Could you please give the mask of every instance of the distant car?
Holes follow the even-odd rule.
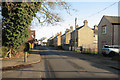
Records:
[[[46,45],[45,44],[41,44],[41,46],[45,47]]]
[[[102,52],[103,56],[110,56],[111,57],[116,55],[116,54],[120,55],[120,46],[116,45],[106,45],[102,48]]]

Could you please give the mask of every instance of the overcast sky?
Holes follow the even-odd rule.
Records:
[[[56,33],[61,31],[63,35],[64,33],[66,29],[66,28],[70,28],[70,26],[76,27],[75,26],[75,16],[77,19],[77,23],[80,27],[81,26],[83,25],[83,21],[86,20],[88,20],[88,26],[91,28],[93,28],[94,25],[98,25],[100,21],[103,16],[103,15],[112,16],[117,16],[118,14],[118,3],[112,2],[113,1],[107,2],[81,2],[77,1],[75,2],[66,2],[71,5],[71,8],[76,10],[77,11],[72,11],[71,9],[71,15],[67,14],[68,13],[64,10],[58,10],[60,11],[56,10],[58,13],[59,11],[59,15],[64,21],[57,23],[61,25],[59,25],[51,26],[53,25],[45,26],[41,26],[37,20],[35,18],[32,22],[32,29],[36,30],[36,39],[41,39],[39,38],[45,37],[49,38],[53,35],[58,34]]]

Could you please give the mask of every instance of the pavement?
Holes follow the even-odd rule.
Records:
[[[27,61],[28,62],[24,62],[24,58],[8,59],[0,59],[1,62],[2,60],[2,70],[5,71],[3,70],[8,70],[16,68],[16,67],[19,68],[26,65],[27,66],[28,65],[37,63],[41,61],[41,57],[40,54],[35,51],[35,49],[34,49],[28,53],[31,55],[28,56]]]

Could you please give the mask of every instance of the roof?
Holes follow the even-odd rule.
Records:
[[[49,40],[53,37],[51,37],[47,40]]]
[[[82,28],[84,26],[81,26],[76,29],[77,30],[78,30]]]
[[[103,16],[111,23],[120,23],[120,16]]]
[[[54,38],[54,36],[53,36],[48,39],[49,40],[50,40]]]
[[[81,26],[76,29],[77,30],[78,30],[82,28],[84,26]],[[72,33],[76,31],[74,29],[74,31]]]
[[[63,36],[71,30],[69,30],[62,35]]]

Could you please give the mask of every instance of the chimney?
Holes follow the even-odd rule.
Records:
[[[68,27],[65,32],[65,33],[69,31]]]
[[[70,30],[73,31],[73,26],[70,26]]]
[[[57,36],[59,34],[54,35]]]
[[[97,29],[98,28],[97,25],[94,25],[94,29]]]
[[[62,36],[62,32],[60,32],[60,36]]]
[[[69,31],[68,27],[66,30],[67,31]]]
[[[59,33],[56,34],[59,35]]]
[[[54,35],[51,37],[54,38]]]
[[[88,21],[86,20],[84,20],[84,26],[88,26]]]
[[[75,29],[76,27],[76,30],[79,26],[80,25],[76,25]]]
[[[96,24],[94,27],[94,34],[97,34],[98,32],[98,26]]]

